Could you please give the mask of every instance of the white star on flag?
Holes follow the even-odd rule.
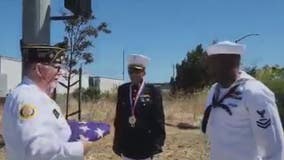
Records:
[[[94,131],[98,134],[97,138],[102,138],[103,136],[104,131],[99,128],[98,128]]]
[[[88,123],[84,121],[80,121],[82,122],[80,122],[78,123],[84,125]]]
[[[91,129],[88,128],[88,126],[80,126],[79,129],[83,130],[85,132]]]
[[[89,139],[83,135],[79,135],[80,139],[80,140],[85,141],[89,141]]]

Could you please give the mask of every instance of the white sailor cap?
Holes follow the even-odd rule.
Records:
[[[150,60],[151,59],[143,55],[137,54],[132,54],[128,56],[128,67],[130,67],[138,69],[144,69],[146,67]]]
[[[245,49],[245,45],[236,43],[234,42],[227,41],[223,41],[212,45],[207,48],[207,52],[208,56],[212,55],[223,54],[233,54],[242,55],[244,53]]]

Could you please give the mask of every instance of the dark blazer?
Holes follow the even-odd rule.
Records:
[[[122,154],[127,157],[131,158],[140,159],[150,157],[158,153],[162,152],[162,147],[164,143],[166,135],[165,130],[165,122],[163,106],[162,101],[162,97],[159,89],[150,84],[146,84],[140,96],[135,109],[136,123],[134,128],[129,124],[128,120],[131,115],[131,107],[129,97],[129,91],[130,83],[122,84],[118,89],[118,97],[116,109],[116,113],[114,123],[115,131],[113,147],[113,151],[119,156]]]

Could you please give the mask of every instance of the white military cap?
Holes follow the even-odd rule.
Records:
[[[212,45],[207,48],[207,53],[210,57],[210,55],[223,54],[233,54],[242,55],[244,53],[245,49],[245,45],[236,43],[234,42],[227,41],[223,41]]]
[[[128,66],[131,67],[138,69],[144,69],[146,67],[150,60],[151,59],[143,55],[137,54],[132,54],[128,56]]]

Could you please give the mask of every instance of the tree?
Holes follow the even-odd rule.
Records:
[[[69,19],[64,21],[65,27],[65,34],[63,42],[57,44],[57,46],[62,47],[67,49],[66,65],[67,67],[67,75],[64,77],[67,81],[67,87],[66,108],[70,107],[69,106],[69,102],[70,88],[72,86],[71,81],[72,77],[78,73],[79,68],[83,65],[89,64],[94,61],[94,57],[93,53],[89,49],[95,46],[94,41],[98,36],[100,32],[107,33],[111,33],[107,26],[105,22],[100,23],[98,26],[94,26],[93,22],[95,18],[94,16],[85,17],[79,16],[74,19]]]
[[[254,77],[256,77],[257,67],[258,66],[246,66],[245,68],[244,66],[244,71],[250,75]]]
[[[192,93],[196,91],[197,90],[202,89],[209,84],[209,81],[206,69],[205,61],[206,55],[206,53],[203,48],[201,44],[199,44],[195,49],[187,53],[186,57],[181,63],[176,65],[176,72],[177,74],[175,78],[175,81],[171,80],[171,84],[175,84],[175,86],[174,86],[177,90],[181,90],[187,93]]]
[[[283,124],[284,122],[284,68],[277,65],[271,66],[266,65],[260,69],[257,70],[256,74],[256,78],[263,82],[265,84],[274,92],[277,104],[282,121]]]

